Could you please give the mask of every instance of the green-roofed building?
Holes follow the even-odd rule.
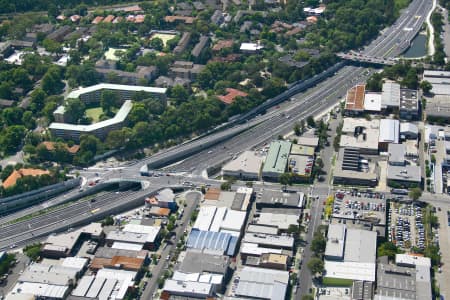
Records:
[[[264,165],[262,173],[263,178],[267,180],[278,180],[281,174],[285,173],[287,165],[289,155],[291,148],[291,143],[286,141],[278,140],[271,143]]]

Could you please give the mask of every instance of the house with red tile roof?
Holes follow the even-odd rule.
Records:
[[[18,170],[14,170],[10,175],[2,184],[3,188],[8,188],[13,186],[16,184],[17,180],[25,176],[35,176],[48,175],[51,173],[47,170],[35,169],[25,169],[23,168]]]
[[[236,97],[245,97],[249,95],[246,93],[233,88],[226,88],[226,90],[227,94],[218,96],[219,100],[226,104],[230,104],[233,103]]]
[[[105,18],[101,16],[96,16],[98,17],[95,17],[93,21],[90,23],[94,24],[98,24]]]

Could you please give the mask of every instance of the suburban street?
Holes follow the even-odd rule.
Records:
[[[162,276],[164,271],[167,270],[170,262],[165,259],[169,254],[172,258],[174,248],[175,249],[178,242],[189,224],[191,215],[196,208],[202,198],[202,194],[200,192],[190,191],[185,194],[185,201],[187,205],[182,219],[178,222],[179,224],[174,231],[176,236],[172,239],[170,244],[168,243],[161,253],[161,257],[159,260],[157,265],[153,267],[152,272],[152,276],[150,280],[148,280],[148,284],[144,290],[143,290],[141,298],[144,299],[153,299],[153,295],[157,289],[158,285],[158,279]]]

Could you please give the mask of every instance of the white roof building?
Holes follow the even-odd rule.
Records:
[[[228,162],[222,169],[224,176],[230,176],[239,178],[250,179],[258,179],[262,162],[263,162],[263,158],[257,155],[252,151],[245,151],[240,155],[236,158]]]
[[[269,269],[250,267],[245,266],[239,274],[240,278],[235,293],[238,296],[261,299],[280,300],[284,300],[289,282],[289,273],[286,271],[282,271]]]
[[[231,234],[235,236],[240,236],[241,231],[245,223],[246,212],[242,211],[238,211],[232,210],[226,207],[206,206],[202,206],[195,222],[193,228],[203,231],[222,232],[226,232]]]
[[[82,277],[78,283],[77,287],[72,291],[71,295],[77,297],[95,298],[100,300],[105,299],[115,299],[119,300],[124,298],[129,287],[134,286],[134,279],[137,273],[136,272],[113,269],[107,269],[103,268],[98,271],[96,276],[92,275]]]
[[[282,230],[286,230],[288,229],[290,225],[298,225],[298,222],[299,216],[294,214],[288,215],[288,214],[266,213],[260,213],[260,215],[257,219],[255,224],[262,225],[266,225],[275,226],[279,229]]]
[[[380,121],[379,138],[379,143],[399,143],[400,129],[400,124],[399,120],[389,119],[381,119]]]
[[[383,84],[382,88],[381,101],[381,108],[385,109],[390,108],[398,108],[400,105],[400,86],[399,84],[394,82],[389,81],[384,83]]]
[[[165,94],[167,90],[166,88],[153,87],[141,86],[129,85],[125,85],[105,83],[102,83],[87,87],[83,87],[72,91],[72,92],[67,95],[67,98],[78,98],[83,94],[95,92],[99,90],[116,90],[120,91],[139,92],[146,92],[154,94]]]
[[[364,106],[364,110],[366,111],[379,112],[381,111],[382,101],[382,97],[381,93],[367,92],[365,95]]]
[[[333,224],[329,226],[325,256],[325,277],[346,279],[355,280],[361,280],[374,282],[376,277],[376,245],[377,233],[373,231],[354,229],[348,229],[344,224]]]
[[[249,52],[255,52],[260,50],[264,48],[263,46],[258,43],[242,43],[240,47],[241,52],[242,51]]]
[[[93,134],[100,130],[107,130],[116,126],[120,126],[125,120],[131,110],[133,105],[131,100],[126,100],[118,111],[113,118],[112,118],[92,124],[87,125],[83,125],[64,123],[60,123],[54,122],[50,124],[49,129],[57,135],[64,131],[66,135],[70,133],[67,132],[75,132],[78,136],[82,134]]]
[[[213,285],[210,283],[206,283],[194,281],[179,281],[171,279],[165,281],[163,291],[167,292],[171,295],[183,296],[188,297],[199,297],[206,298],[212,295],[213,289],[212,290]]]
[[[21,294],[38,296],[40,297],[54,299],[64,299],[67,295],[69,290],[69,286],[63,286],[47,284],[42,283],[22,282],[19,281],[12,289],[9,295],[21,295]]]
[[[429,268],[431,268],[431,259],[427,257],[413,255],[407,254],[396,254],[395,259],[396,264],[400,266],[414,267],[415,266],[423,266]]]

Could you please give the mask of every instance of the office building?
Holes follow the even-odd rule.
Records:
[[[263,158],[252,151],[245,151],[237,157],[226,163],[222,169],[223,176],[227,176],[247,180],[258,180],[262,162],[263,162]]]
[[[401,119],[410,120],[414,120],[419,119],[419,103],[420,99],[419,90],[401,89],[400,92],[400,99],[399,116]]]

